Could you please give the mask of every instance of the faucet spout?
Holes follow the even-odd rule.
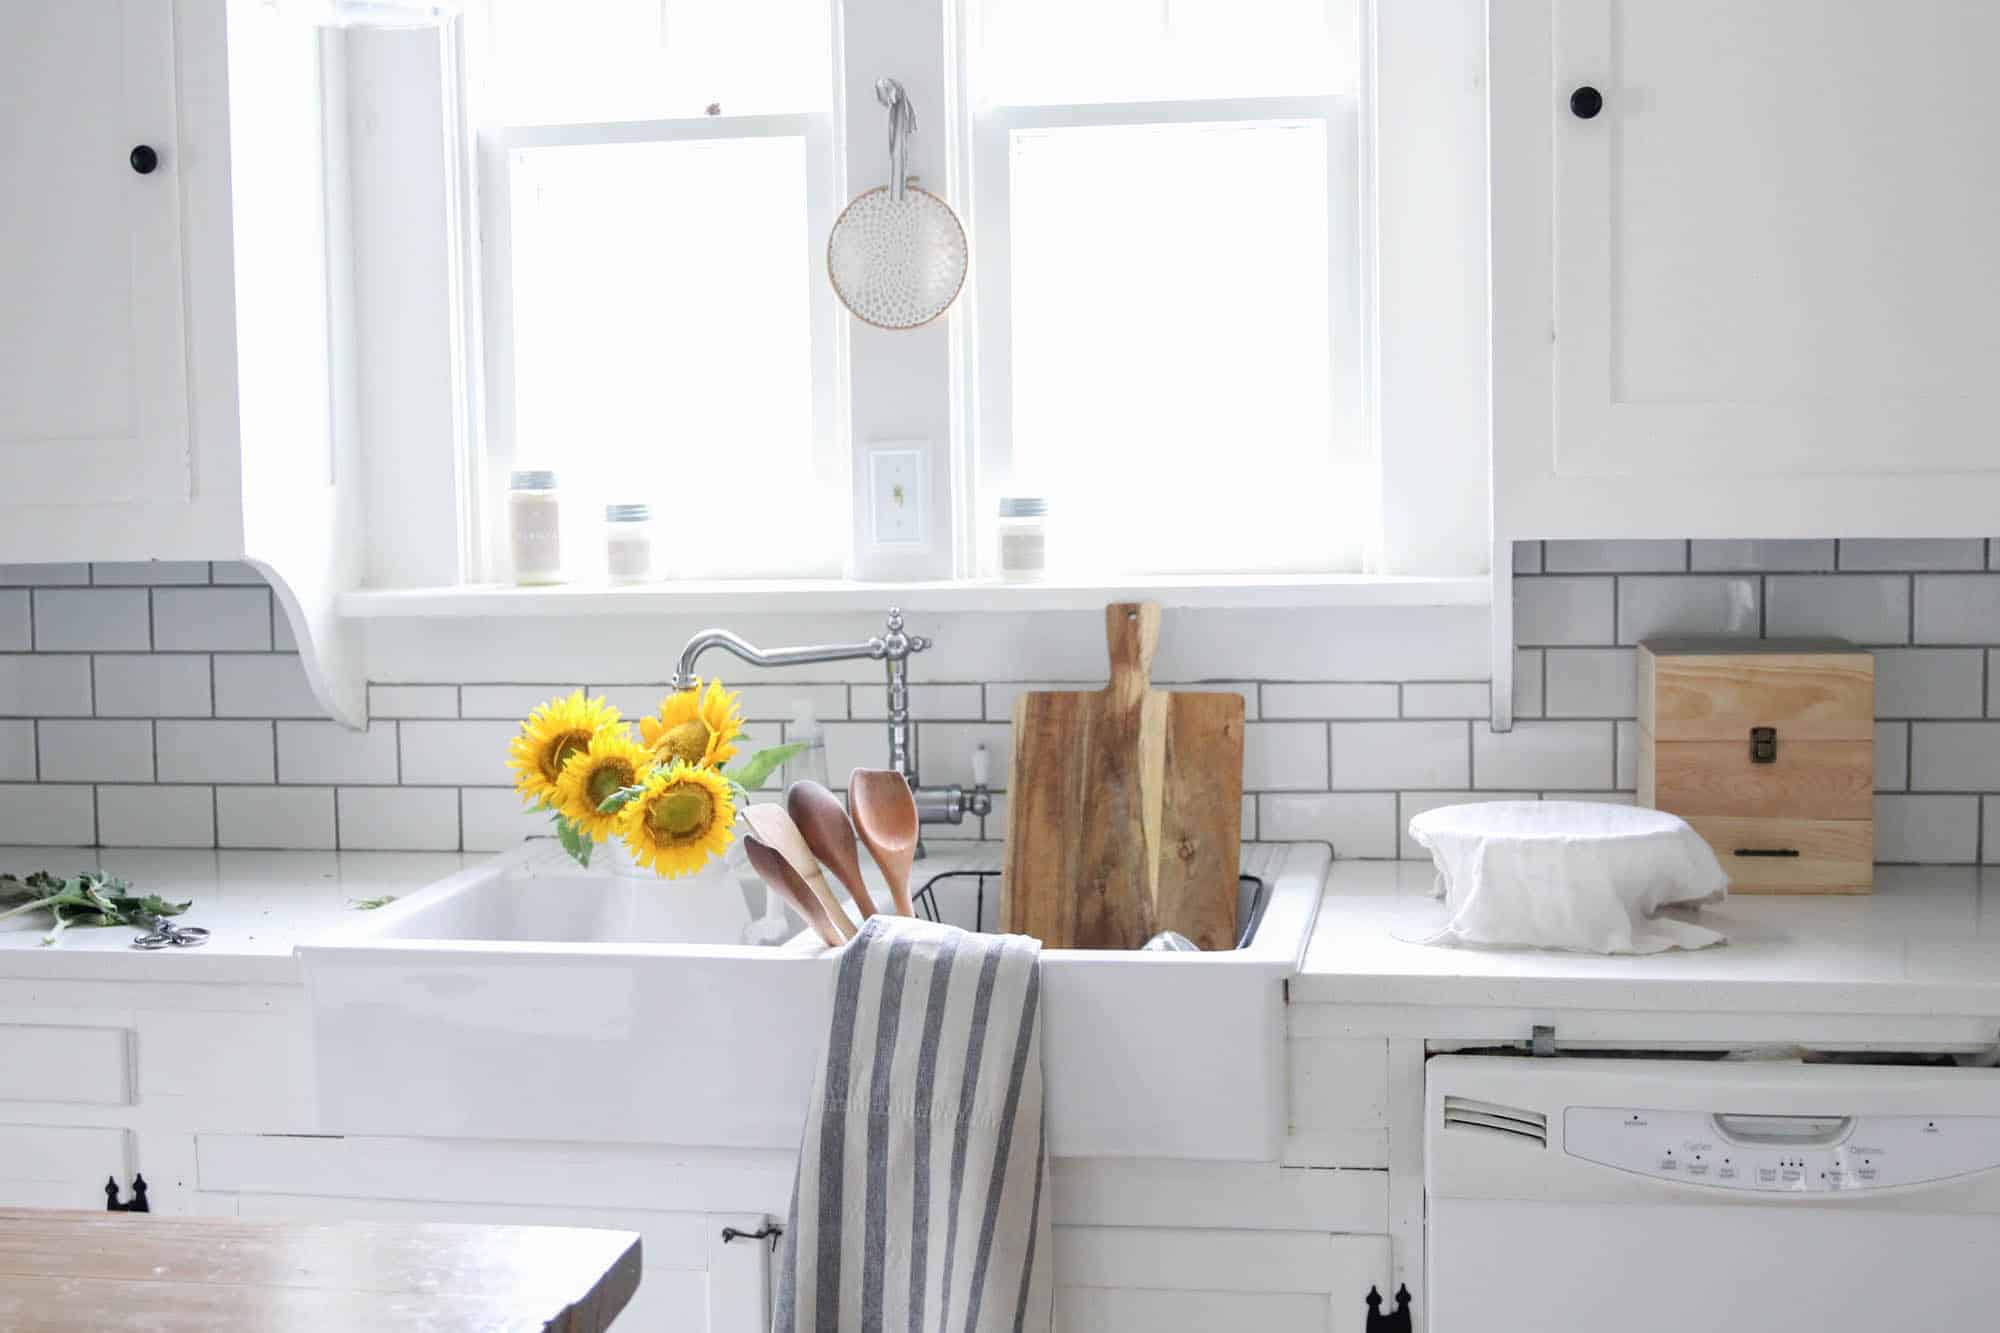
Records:
[[[881,660],[889,656],[889,642],[882,636],[876,636],[864,642],[848,644],[810,645],[766,650],[758,648],[734,633],[720,628],[709,628],[696,633],[682,649],[671,684],[676,691],[694,688],[699,679],[694,670],[700,657],[711,649],[719,648],[753,666],[770,667],[854,660]]]

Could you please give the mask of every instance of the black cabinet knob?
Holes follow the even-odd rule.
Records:
[[[1593,86],[1585,85],[1579,87],[1572,92],[1569,99],[1570,110],[1577,118],[1586,120],[1594,118],[1603,110],[1604,99],[1600,91]]]
[[[143,175],[152,173],[158,166],[159,158],[157,151],[149,145],[141,144],[132,149],[128,159],[133,170],[139,174]]]

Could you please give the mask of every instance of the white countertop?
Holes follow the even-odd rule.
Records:
[[[1527,949],[1478,949],[1413,943],[1445,922],[1445,906],[1431,895],[1435,875],[1430,862],[1352,862],[1335,864],[1302,969],[1290,988],[1294,1003],[1799,1014],[2000,1016],[2000,868],[1880,866],[1872,896],[1738,896],[1689,916],[1726,934],[1727,943],[1702,950],[1610,957]]]

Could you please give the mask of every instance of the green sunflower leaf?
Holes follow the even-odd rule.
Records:
[[[807,748],[805,744],[793,743],[769,747],[760,751],[738,766],[723,772],[723,777],[748,790],[755,790],[761,787],[784,762],[804,752]]]
[[[581,867],[588,868],[594,848],[594,842],[566,816],[557,813],[554,820],[559,841],[564,851]]]

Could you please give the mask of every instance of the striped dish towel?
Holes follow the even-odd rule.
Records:
[[[971,1333],[976,1330],[1045,1333],[1052,1327],[1052,1298],[1039,1009],[1039,942],[1025,937],[976,934],[920,920],[880,915],[870,918],[840,959],[829,1040],[806,1125],[781,1264],[774,1333]]]

